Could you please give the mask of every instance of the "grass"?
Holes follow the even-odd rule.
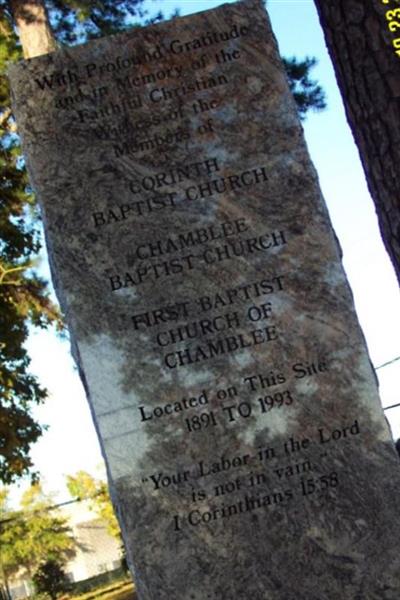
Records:
[[[136,600],[136,595],[134,585],[131,581],[125,581],[121,582],[116,582],[96,589],[84,594],[70,598],[70,600]]]
[[[108,600],[136,600],[137,596],[135,591],[134,586],[131,582],[124,590],[121,590],[102,597],[102,598],[106,598]]]

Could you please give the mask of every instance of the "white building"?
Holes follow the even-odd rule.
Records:
[[[107,532],[107,526],[89,506],[90,501],[85,500],[66,505],[57,510],[57,514],[66,519],[76,543],[76,555],[65,565],[64,570],[71,582],[79,582],[118,569],[121,565],[121,548],[119,542]],[[13,600],[19,600],[33,594],[32,586],[26,577],[18,577],[9,586]]]

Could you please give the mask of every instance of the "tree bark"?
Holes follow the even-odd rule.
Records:
[[[315,0],[325,38],[334,67],[349,123],[359,150],[369,189],[375,205],[382,237],[400,284],[400,60],[392,41],[399,37],[398,45],[400,49],[400,11],[385,17],[388,10],[400,9],[400,4],[395,0],[388,0],[384,5],[383,0]],[[389,23],[398,21],[399,29],[393,24],[393,33],[389,29]],[[351,190],[349,190],[349,202],[351,202]]]
[[[20,41],[22,45],[25,58],[31,58],[52,52],[56,49],[56,42],[51,29],[46,8],[43,0],[11,0],[11,7],[13,14],[15,23],[18,28]]]

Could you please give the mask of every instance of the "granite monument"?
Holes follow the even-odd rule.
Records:
[[[244,0],[195,15],[109,37],[20,63],[10,69],[15,111],[32,181],[41,203],[54,284],[71,332],[73,352],[85,387],[107,465],[112,494],[141,600],[397,600],[400,596],[399,507],[400,467],[379,400],[377,386],[342,265],[339,249],[307,150],[271,27],[261,0]]]

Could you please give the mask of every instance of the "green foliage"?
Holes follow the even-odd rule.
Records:
[[[6,495],[3,490],[0,496],[0,561],[7,578],[21,570],[31,575],[43,564],[50,560],[62,564],[74,555],[75,543],[65,519],[57,515],[53,510],[49,510],[50,499],[44,496],[40,486],[36,484],[29,489],[22,498],[21,505],[22,510],[16,511],[8,510],[6,504]]]
[[[56,600],[59,596],[68,591],[71,587],[61,564],[54,560],[49,560],[41,565],[33,576],[33,581],[36,591],[40,594],[47,594],[52,600]]]
[[[37,273],[34,267],[40,248],[40,242],[37,224],[38,218],[35,202],[29,186],[20,151],[18,138],[15,132],[15,123],[11,113],[8,84],[5,75],[7,64],[20,58],[21,54],[6,4],[2,2],[0,6],[0,482],[9,483],[30,471],[31,461],[29,454],[30,448],[44,429],[32,418],[31,407],[42,402],[47,394],[29,370],[30,360],[24,345],[28,335],[29,324],[42,328],[52,323],[61,324],[60,317],[47,292],[46,283]]]
[[[90,474],[84,471],[80,471],[73,476],[67,475],[67,488],[72,496],[79,499],[86,499],[90,501],[90,506],[107,525],[108,533],[117,539],[121,539],[121,532],[114,511],[106,482],[93,478]]]
[[[114,34],[144,23],[155,22],[162,19],[161,13],[151,20],[145,19],[147,13],[143,8],[143,0],[50,0],[46,2],[49,11],[52,27],[56,37],[60,43],[69,45],[83,42],[89,39]]]
[[[9,2],[0,0],[0,481],[8,485],[27,473],[31,473],[32,463],[30,456],[31,445],[43,434],[44,427],[37,423],[32,413],[33,407],[43,402],[46,396],[46,392],[29,370],[30,359],[25,348],[30,326],[45,328],[54,323],[60,329],[62,325],[61,316],[50,298],[46,283],[38,274],[35,268],[41,247],[41,239],[37,206],[29,184],[19,145],[15,122],[10,109],[10,96],[5,72],[8,64],[21,58],[21,49],[14,31]],[[77,0],[52,0],[46,3],[55,33],[60,43],[70,44],[84,41],[90,37],[113,33],[144,17],[141,7],[144,0],[111,0],[99,1]]]
[[[314,58],[306,57],[303,61],[294,57],[288,59],[283,57],[283,59],[289,82],[289,86],[295,100],[300,118],[304,120],[307,113],[310,110],[320,111],[326,108],[326,99],[324,91],[318,83],[310,79],[310,72],[316,65],[318,61]]]

